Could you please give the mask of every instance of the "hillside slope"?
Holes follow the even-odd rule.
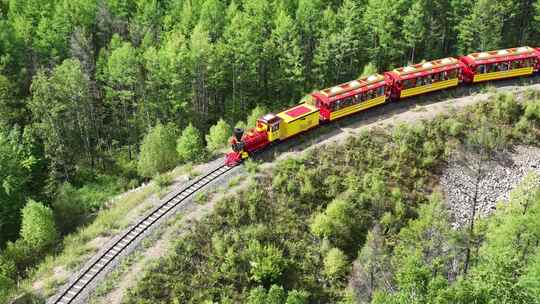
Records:
[[[217,203],[214,212],[189,229],[186,236],[176,241],[171,252],[151,265],[137,287],[129,292],[127,303],[170,301],[176,298],[194,302],[212,301],[262,303],[267,300],[276,303],[334,302],[369,301],[373,297],[374,303],[400,303],[400,299],[413,297],[419,303],[434,296],[450,303],[474,300],[481,302],[496,296],[480,279],[482,275],[500,269],[482,257],[496,255],[500,247],[496,242],[499,229],[496,221],[527,221],[539,204],[531,203],[531,209],[519,212],[523,205],[520,199],[511,200],[510,207],[491,219],[483,220],[471,229],[450,230],[452,217],[438,187],[439,176],[452,156],[459,155],[462,148],[483,158],[485,151],[507,150],[518,144],[538,144],[540,115],[536,92],[522,92],[516,96],[524,103],[518,103],[512,94],[489,95],[488,100],[468,108],[414,124],[398,124],[393,128],[373,126],[340,144],[329,144],[311,149],[307,154],[279,161],[275,166],[260,166],[248,188]],[[512,266],[524,276],[501,278],[507,283],[533,279],[536,273],[526,271],[535,265],[534,248],[520,247],[508,254],[525,254],[524,264]],[[514,292],[520,294],[522,303],[537,297],[534,285],[528,284],[513,290],[500,290],[508,297]],[[429,110],[408,112],[401,120],[424,113],[428,119],[434,114]],[[519,191],[530,200],[536,203],[536,191]],[[535,186],[533,175],[525,189],[532,190]],[[532,235],[527,244],[536,244]],[[424,248],[427,252],[417,252],[415,248]],[[497,139],[496,145],[486,139]],[[509,237],[524,238],[510,233]],[[400,122],[399,114],[393,122]]]

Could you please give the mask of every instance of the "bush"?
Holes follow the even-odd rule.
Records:
[[[190,123],[183,131],[177,143],[177,152],[179,157],[182,162],[194,162],[203,158],[203,147],[200,132]]]
[[[15,282],[13,278],[16,270],[14,263],[10,260],[0,255],[0,302],[4,303],[5,301],[7,304],[7,298],[11,289],[15,287]]]
[[[281,275],[285,265],[285,263],[282,252],[280,249],[272,245],[263,246],[259,242],[255,241],[249,244],[248,251],[251,257],[250,260],[251,270],[250,268],[251,278],[255,281],[261,283],[271,283],[276,281]]]
[[[153,128],[152,128],[144,138],[141,145],[141,150],[138,163],[138,171],[140,175],[147,177],[151,177],[171,169],[177,164],[178,158],[175,143],[176,133],[175,128],[171,125],[164,126],[159,123]]]
[[[256,124],[257,119],[258,119],[267,113],[267,109],[264,107],[260,106],[256,106],[248,117],[247,121],[246,128],[253,128],[257,125]]]
[[[207,146],[207,150],[212,153],[221,148],[227,145],[228,140],[231,135],[231,128],[229,124],[222,119],[220,119],[216,124],[210,128],[209,132],[206,136]]]
[[[324,271],[325,275],[331,279],[338,279],[344,276],[346,273],[348,265],[348,262],[345,255],[342,251],[337,248],[333,248],[329,250],[324,259]]]
[[[64,235],[73,231],[80,225],[84,223],[90,210],[89,206],[83,201],[80,195],[77,191],[71,184],[66,182],[60,188],[57,196],[52,205],[54,211],[55,221],[60,233]]]
[[[28,244],[30,248],[39,252],[51,246],[56,242],[58,235],[55,224],[52,210],[48,207],[40,203],[30,200],[22,210],[22,217],[21,236],[22,240]]]
[[[364,77],[372,75],[377,73],[378,71],[377,67],[371,62],[364,66],[361,74],[360,77]]]
[[[172,184],[172,176],[169,174],[162,174],[155,176],[154,180],[155,184],[160,192],[165,190],[168,186]]]

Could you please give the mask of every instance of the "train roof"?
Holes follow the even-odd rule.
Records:
[[[490,51],[484,52],[473,53],[461,58],[469,64],[482,64],[506,61],[525,59],[537,56],[537,53],[535,49],[528,46],[522,46],[524,47],[511,48],[507,49]]]
[[[314,93],[312,95],[325,103],[334,101],[349,97],[370,89],[377,88],[381,86],[386,84],[386,79],[384,75],[379,74],[376,74],[365,77],[359,78],[355,80],[322,90]]]
[[[277,114],[278,117],[282,119],[287,123],[306,116],[318,111],[320,110],[316,107],[309,104],[301,104],[286,110]]]
[[[388,73],[399,79],[407,79],[414,78],[457,68],[461,67],[460,66],[460,62],[457,58],[449,57],[447,58],[439,59],[427,62],[412,65],[395,69],[389,72]]]

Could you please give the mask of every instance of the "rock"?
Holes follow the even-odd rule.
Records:
[[[482,180],[478,183],[479,189],[477,197],[477,206],[476,215],[480,217],[484,217],[495,211],[497,203],[508,201],[509,194],[514,187],[519,184],[522,180],[529,172],[534,171],[540,174],[540,148],[518,146],[515,151],[507,156],[508,160],[503,162],[492,162],[488,164],[487,172]],[[450,161],[449,166],[444,170],[440,180],[440,184],[453,218],[453,227],[457,228],[466,224],[470,221],[475,185],[475,177],[468,174],[466,168],[462,167],[457,161]]]

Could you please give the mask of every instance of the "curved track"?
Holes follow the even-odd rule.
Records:
[[[91,282],[95,280],[96,278],[114,259],[147,230],[176,207],[181,204],[189,197],[210,183],[231,170],[231,167],[223,166],[219,166],[203,176],[194,181],[194,182],[172,197],[164,202],[130,228],[111,246],[100,255],[99,258],[83,271],[79,275],[75,280],[71,281],[66,289],[51,303],[58,304],[65,304],[74,303]]]

